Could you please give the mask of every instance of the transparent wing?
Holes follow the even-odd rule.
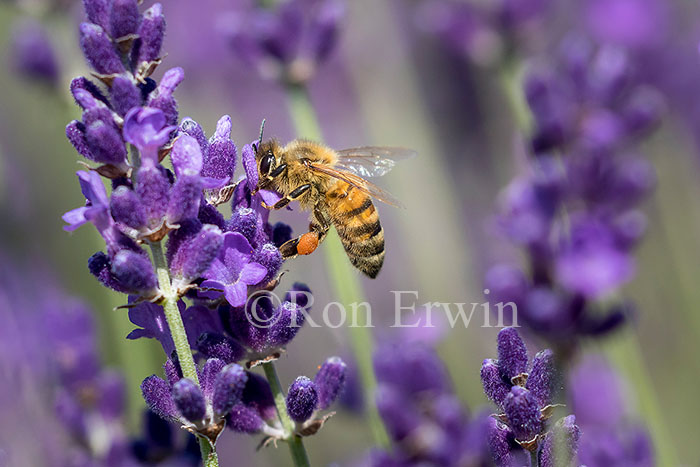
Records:
[[[397,207],[403,207],[402,203],[389,193],[352,172],[323,164],[317,163],[308,163],[308,167],[313,170],[327,175],[347,183],[353,186],[372,197],[387,204]]]
[[[337,151],[338,156],[339,156],[335,166],[342,170],[348,171],[361,177],[366,178],[383,176],[391,170],[395,165],[397,161],[408,159],[416,156],[416,152],[405,148],[391,147],[380,147],[369,146],[363,147],[353,148]]]

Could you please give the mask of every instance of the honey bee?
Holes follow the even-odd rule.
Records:
[[[384,235],[377,210],[372,202],[373,198],[394,206],[400,206],[399,202],[391,195],[363,178],[383,176],[392,169],[396,161],[414,156],[415,152],[401,148],[379,147],[361,147],[337,151],[319,143],[301,139],[294,140],[283,146],[273,139],[262,143],[262,137],[254,147],[259,176],[259,181],[254,193],[261,189],[270,189],[278,192],[282,198],[272,206],[262,203],[267,209],[280,209],[297,200],[302,209],[311,211],[309,232],[286,242],[280,248],[283,257],[288,258],[312,253],[323,240],[331,226],[335,227],[351,263],[370,278],[375,278],[382,267],[385,255]]]

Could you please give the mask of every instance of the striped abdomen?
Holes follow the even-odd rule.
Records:
[[[371,199],[367,194],[344,182],[338,181],[326,196],[330,210],[331,220],[335,227],[351,263],[371,278],[375,278],[379,272],[383,264],[385,254],[384,235],[380,222],[378,213]]]

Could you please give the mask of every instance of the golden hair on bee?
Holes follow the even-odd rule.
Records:
[[[269,189],[278,192],[282,197],[274,206],[263,205],[269,209],[281,209],[292,201],[297,201],[302,209],[311,211],[310,231],[284,244],[279,248],[284,258],[310,254],[322,242],[331,226],[335,227],[351,263],[371,278],[375,278],[381,269],[385,255],[384,235],[376,208],[372,201],[372,197],[395,206],[399,204],[393,197],[362,177],[382,176],[389,171],[397,160],[411,157],[415,153],[401,148],[365,147],[336,151],[320,143],[301,139],[294,140],[283,146],[275,140],[262,141],[262,135],[255,149],[259,180],[256,190]]]

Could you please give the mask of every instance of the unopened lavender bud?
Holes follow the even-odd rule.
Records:
[[[246,182],[250,190],[254,190],[259,182],[259,176],[255,154],[251,144],[247,144],[243,147],[241,155],[242,163],[246,176]]]
[[[118,131],[111,124],[100,121],[97,121],[87,126],[85,134],[86,141],[95,161],[108,164],[119,165],[125,162],[127,153],[125,145]]]
[[[202,392],[206,400],[211,401],[214,393],[215,383],[220,372],[226,366],[225,362],[217,358],[208,358],[201,372],[199,380]]]
[[[241,359],[245,353],[245,349],[237,342],[223,335],[214,333],[204,333],[198,338],[197,345],[197,350],[208,358],[218,359],[226,363],[232,363]]]
[[[213,206],[205,202],[200,203],[200,209],[198,215],[198,219],[201,223],[206,224],[210,224],[215,225],[223,231],[226,227],[226,221],[222,214]]]
[[[513,435],[506,425],[492,418],[489,422],[487,441],[490,453],[496,466],[501,467],[511,467],[515,463],[512,455],[510,446]]]
[[[112,5],[110,19],[110,31],[112,38],[117,39],[135,33],[139,25],[140,15],[136,0],[113,0]]]
[[[211,225],[205,225],[193,238],[187,241],[182,244],[173,258],[171,265],[171,269],[175,272],[176,276],[180,277],[188,283],[200,277],[203,272],[207,270],[218,254],[223,244],[223,235],[218,227]]]
[[[278,316],[269,330],[268,343],[273,347],[283,346],[290,342],[296,335],[305,321],[304,310],[299,304],[295,304],[291,302],[285,301],[278,308],[275,312]]]
[[[237,432],[249,434],[254,434],[259,432],[263,427],[264,421],[255,409],[240,403],[235,405],[231,408],[227,426]]]
[[[89,21],[98,25],[104,29],[108,29],[111,10],[111,0],[83,0],[83,6]]]
[[[202,169],[203,163],[203,157],[200,145],[195,138],[187,134],[182,134],[174,142],[170,157],[177,177],[184,175],[192,175],[199,174]]]
[[[262,220],[258,212],[250,208],[238,208],[233,214],[229,222],[228,223],[227,230],[240,233],[254,246],[254,241],[257,236],[258,229],[262,228]]]
[[[121,293],[130,293],[114,276],[111,271],[111,262],[107,254],[100,251],[91,256],[88,261],[88,268],[91,274],[92,274],[105,286]]]
[[[301,307],[306,308],[310,305],[309,301],[312,297],[311,291],[309,287],[304,284],[299,282],[295,282],[285,295],[284,302],[291,302],[295,303]]]
[[[118,74],[124,72],[124,67],[115,49],[111,40],[102,27],[95,24],[83,23],[80,27],[80,41],[81,47],[86,58],[89,63],[98,73],[107,75],[112,74]]]
[[[507,418],[510,427],[517,440],[524,442],[532,440],[535,436],[539,434],[543,427],[539,404],[536,397],[528,390],[519,386],[514,386],[503,402],[503,408]]]
[[[98,106],[100,103],[106,106],[110,104],[97,86],[86,78],[81,76],[73,79],[71,82],[70,87],[71,93],[79,106],[85,110]]]
[[[94,156],[91,151],[87,143],[85,135],[85,127],[83,123],[76,120],[74,120],[66,126],[66,136],[79,154],[90,160],[94,160]]]
[[[141,200],[150,227],[158,227],[165,215],[169,200],[170,183],[166,174],[158,167],[151,166],[147,167],[141,167],[136,174],[136,192]]]
[[[113,81],[110,90],[110,96],[114,109],[119,115],[123,117],[134,107],[141,106],[142,102],[141,90],[136,86],[132,80],[124,76],[117,76]]]
[[[230,116],[225,115],[217,122],[216,132],[209,142],[209,149],[205,155],[202,175],[213,178],[230,180],[233,176],[236,163],[237,151],[235,144],[230,137],[232,124]]]
[[[308,377],[300,376],[292,384],[289,389],[286,400],[287,410],[291,419],[299,423],[302,423],[310,418],[316,409],[318,402],[318,395],[315,384]]]
[[[137,31],[139,36],[138,57],[137,59],[138,63],[144,62],[151,62],[159,57],[165,33],[165,20],[160,3],[156,3],[144,12],[142,21]]]
[[[515,328],[507,327],[500,331],[497,338],[498,362],[498,366],[503,376],[510,381],[511,378],[527,371],[528,361],[527,351],[524,343]]]
[[[229,364],[218,375],[215,385],[212,401],[213,409],[215,414],[220,417],[224,417],[230,412],[234,405],[240,402],[248,378],[247,374],[242,367],[236,364]]]
[[[195,424],[200,423],[206,414],[206,402],[200,388],[190,379],[183,378],[174,385],[172,389],[172,398],[180,414],[189,421]]]
[[[203,153],[207,151],[208,147],[208,142],[201,126],[197,122],[190,118],[184,118],[179,128],[179,133],[184,133],[191,136],[197,140]]]
[[[162,418],[173,420],[177,418],[177,411],[171,394],[170,385],[164,380],[152,374],[144,380],[141,385],[141,389],[144,399],[151,410]]]
[[[175,89],[184,78],[184,72],[182,68],[176,67],[165,72],[157,88],[157,92],[151,94],[148,103],[149,107],[160,109],[165,116],[167,125],[177,125],[179,115],[177,101],[173,98],[173,93]]]
[[[183,377],[181,369],[178,362],[173,358],[168,358],[164,364],[163,369],[167,379],[170,388],[176,383]]]
[[[157,279],[150,260],[145,256],[130,250],[122,250],[117,253],[112,262],[112,273],[117,280],[128,290],[132,293],[147,293],[153,291],[157,285]]]
[[[314,379],[318,394],[319,400],[319,408],[323,410],[327,409],[337,398],[344,387],[347,370],[346,364],[338,357],[331,357],[325,361],[317,373]]]
[[[548,348],[537,353],[534,358],[532,367],[527,380],[526,387],[538,400],[541,407],[552,404],[553,400],[553,396],[557,388],[558,381],[556,367],[553,352]]]
[[[481,380],[484,391],[487,397],[499,406],[501,406],[504,400],[510,391],[511,386],[504,381],[496,362],[491,359],[485,359],[481,368]]]
[[[267,269],[268,273],[260,283],[266,284],[277,276],[283,262],[282,256],[278,248],[271,243],[267,243],[254,253],[253,262],[260,264]]]
[[[268,382],[264,377],[255,373],[248,373],[248,380],[243,392],[242,399],[243,403],[249,406],[254,406],[262,418],[266,420],[276,420],[278,416],[274,398]]]
[[[170,193],[170,198],[167,210],[167,219],[170,224],[176,224],[183,220],[196,218],[198,214],[199,210],[200,201],[202,197],[202,182],[200,176],[187,174],[179,176],[174,184]]]
[[[138,230],[142,228],[146,225],[146,218],[141,205],[141,201],[133,190],[125,186],[120,186],[112,192],[110,203],[111,214],[115,221]]]
[[[579,444],[579,440],[581,432],[579,427],[575,424],[576,420],[574,415],[570,415],[559,420],[546,436],[540,452],[540,467],[554,467],[562,465],[570,465],[577,453]]]

